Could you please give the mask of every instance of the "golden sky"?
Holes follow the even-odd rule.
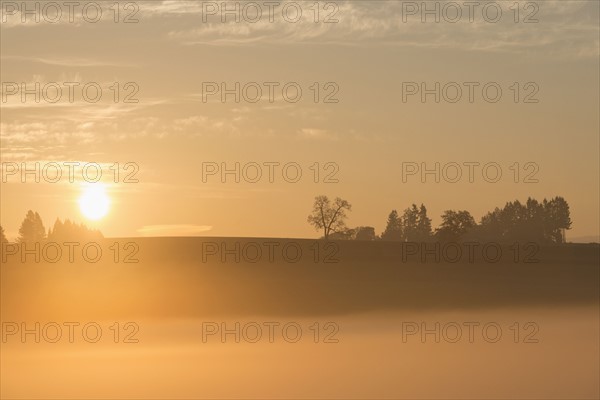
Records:
[[[370,225],[382,232],[390,209],[404,209],[412,203],[425,203],[436,227],[445,209],[467,209],[478,220],[484,213],[514,199],[564,197],[570,204],[573,227],[566,237],[599,236],[599,3],[595,1],[537,1],[538,11],[521,2],[517,22],[512,0],[495,2],[504,11],[498,23],[487,21],[478,7],[471,22],[465,14],[455,24],[446,20],[421,22],[421,14],[410,15],[407,1],[356,1],[320,3],[319,23],[314,21],[313,2],[298,2],[304,15],[296,24],[281,17],[282,4],[274,8],[273,23],[265,13],[258,22],[238,21],[208,13],[207,2],[183,1],[136,2],[135,24],[121,21],[134,10],[121,8],[117,24],[108,2],[103,3],[103,18],[95,24],[86,21],[75,11],[73,23],[65,16],[57,23],[21,21],[21,15],[4,12],[0,30],[2,98],[1,109],[1,159],[3,166],[55,162],[101,163],[111,206],[107,216],[95,222],[84,218],[77,204],[81,192],[80,175],[74,184],[63,178],[59,183],[20,181],[20,175],[8,176],[1,189],[1,221],[9,238],[17,236],[18,226],[29,208],[39,212],[48,228],[56,218],[69,218],[100,229],[107,236],[176,235],[315,237],[318,233],[305,222],[316,194],[347,199],[353,206],[349,226]],[[457,183],[426,181],[413,176],[403,183],[402,168],[408,161],[433,168],[435,163],[496,163],[502,167],[502,179],[489,184],[476,166],[473,184],[465,176]],[[262,164],[263,178],[257,183],[234,181],[231,175],[224,184],[218,174],[203,179],[203,163],[236,164]],[[424,104],[419,94],[402,99],[409,82],[426,83],[428,88],[455,82],[464,90],[456,104],[428,95]],[[63,97],[55,103],[11,93],[10,81],[29,88],[54,82],[62,86]],[[264,91],[257,102],[206,94],[209,82],[226,83],[228,89],[249,84],[246,98],[254,99],[256,85]],[[303,177],[296,183],[286,182],[280,170],[288,162],[301,167]],[[102,99],[96,103],[86,102],[80,88],[89,83],[102,87]],[[481,88],[489,82],[503,91],[496,103],[484,100]],[[286,98],[282,86],[291,83],[302,88],[302,98],[295,103]],[[526,163],[535,163],[537,183],[523,183]],[[137,164],[136,183],[123,183],[126,169]],[[65,82],[79,82],[71,102]],[[473,103],[468,100],[466,82],[475,82]],[[115,183],[110,166],[119,162],[119,183]],[[274,181],[269,183],[267,163],[274,163]],[[519,162],[518,184],[510,167]],[[332,170],[339,182],[323,182]],[[113,100],[115,81],[119,88],[119,102]],[[269,96],[268,82],[273,82],[273,98]],[[315,184],[314,169],[321,171]],[[445,93],[452,98],[454,85]],[[53,97],[51,85],[45,95]]]

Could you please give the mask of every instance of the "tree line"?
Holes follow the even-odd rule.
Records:
[[[541,202],[529,197],[525,203],[518,201],[507,202],[503,208],[496,208],[484,215],[478,224],[467,210],[447,210],[441,215],[442,223],[434,230],[425,205],[413,204],[400,214],[394,209],[389,213],[385,230],[378,236],[373,227],[367,225],[349,229],[345,223],[352,208],[349,202],[338,197],[333,202],[326,196],[316,196],[312,211],[307,220],[315,229],[323,231],[323,238],[343,240],[375,240],[416,242],[439,241],[443,242],[476,240],[506,243],[531,241],[542,244],[558,244],[565,243],[565,231],[571,228],[570,209],[565,199],[557,196],[549,200],[545,199]],[[102,233],[71,221],[57,219],[52,228],[46,230],[39,214],[29,210],[20,226],[17,242],[28,242],[82,240],[98,240],[103,238]],[[8,242],[2,227],[0,225],[0,243]]]
[[[496,208],[482,217],[478,224],[468,210],[445,210],[441,216],[441,224],[434,231],[425,206],[413,204],[400,214],[393,209],[388,216],[385,230],[378,236],[370,225],[353,228],[346,227],[347,213],[352,210],[351,203],[338,197],[333,202],[326,196],[316,196],[312,211],[307,220],[315,229],[323,231],[323,238],[343,240],[376,240],[416,242],[439,241],[443,242],[476,240],[506,243],[532,241],[543,244],[556,244],[565,243],[565,231],[571,228],[572,223],[568,204],[563,197],[555,197],[549,200],[545,199],[541,202],[529,197],[525,203],[518,201],[507,202],[503,208]]]
[[[64,222],[57,218],[53,226],[46,231],[45,227],[39,213],[29,210],[21,224],[19,231],[19,236],[16,242],[40,242],[45,241],[60,242],[78,240],[76,241],[86,240],[90,241],[103,239],[103,234],[98,230],[94,230],[87,227],[83,224],[78,224],[67,219]],[[0,243],[8,243],[4,230],[0,225]]]

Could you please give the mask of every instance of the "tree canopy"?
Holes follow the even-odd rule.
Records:
[[[475,240],[495,241],[501,243],[507,243],[531,241],[542,244],[565,243],[565,231],[571,228],[570,210],[567,201],[561,196],[539,202],[531,197],[523,204],[518,200],[507,202],[503,208],[498,208],[484,215],[478,224],[468,210],[447,210],[442,213],[440,226],[434,231],[425,206],[413,204],[404,210],[401,216],[395,208],[388,215],[386,226],[380,237],[375,235],[373,227],[359,227],[352,229],[347,228],[345,222],[347,217],[346,212],[352,208],[348,202],[339,198],[332,204],[326,196],[317,196],[314,201],[313,212],[307,220],[317,229],[323,229],[325,238],[339,239],[376,240],[414,242],[439,241],[443,242]]]
[[[19,242],[38,242],[42,241],[46,239],[46,231],[40,216],[36,211],[35,213],[31,210],[29,210],[26,215],[25,219],[23,221],[19,230]]]
[[[314,226],[316,230],[323,230],[325,239],[329,238],[330,234],[337,232],[341,232],[347,229],[345,222],[347,216],[346,212],[351,211],[352,206],[349,202],[338,197],[337,197],[332,204],[328,197],[323,195],[315,197],[312,213],[308,216],[307,221]]]

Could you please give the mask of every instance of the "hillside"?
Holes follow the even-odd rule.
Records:
[[[449,253],[437,263],[430,253],[423,263],[419,255],[405,255],[415,251],[400,243],[347,241],[327,242],[311,240],[250,238],[120,238],[103,240],[102,257],[94,263],[75,258],[71,264],[66,257],[55,263],[39,262],[21,263],[17,256],[9,256],[1,268],[2,306],[3,319],[30,316],[48,315],[53,317],[83,315],[88,318],[110,316],[202,317],[212,315],[244,315],[248,314],[287,315],[340,314],[381,310],[456,309],[488,307],[593,305],[599,303],[599,245],[568,245],[519,250],[519,262],[515,262],[515,248],[501,247],[502,257],[496,262],[487,261],[475,250],[472,262],[466,255],[456,263],[449,262]],[[120,250],[118,263],[114,263],[115,242]],[[259,248],[265,249],[260,257],[255,257]],[[124,263],[127,258],[138,263]]]

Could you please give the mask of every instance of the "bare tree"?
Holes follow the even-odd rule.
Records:
[[[351,204],[347,201],[337,197],[332,204],[327,196],[321,196],[315,197],[312,213],[308,217],[307,221],[318,230],[323,229],[325,239],[329,239],[329,234],[342,231],[346,229],[345,221],[347,217],[346,212],[351,210]]]

